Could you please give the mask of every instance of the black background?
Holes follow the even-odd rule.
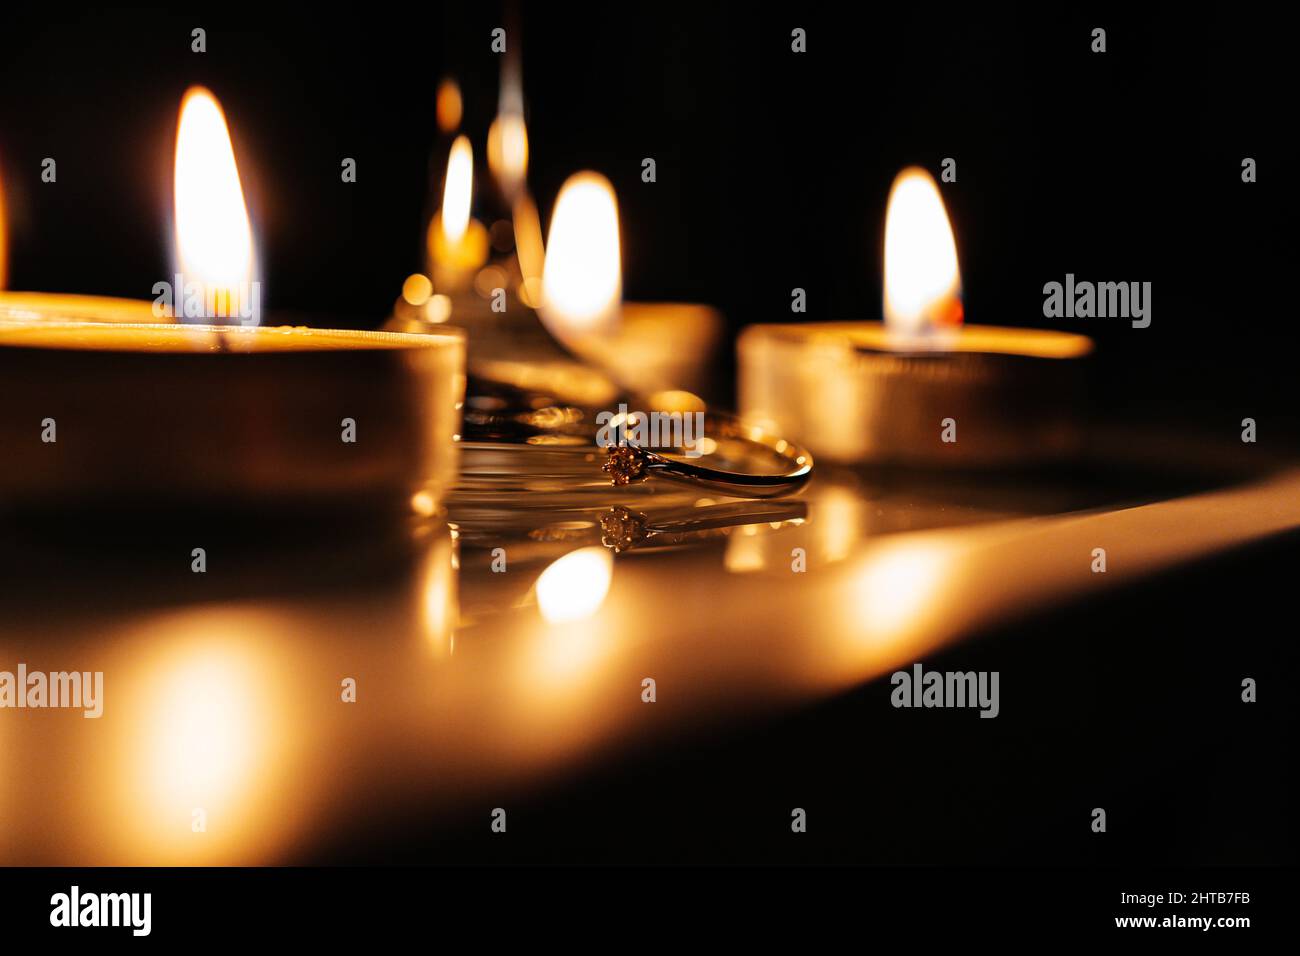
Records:
[[[532,153],[530,184],[546,222],[559,185],[578,168],[595,168],[611,178],[620,197],[627,297],[705,301],[724,308],[733,332],[748,323],[788,319],[791,288],[808,290],[808,319],[879,318],[884,206],[893,175],[913,162],[938,174],[943,157],[957,159],[958,181],[941,186],[958,236],[969,321],[1009,325],[1057,325],[1093,334],[1102,346],[1094,370],[1101,409],[1118,416],[1157,415],[1224,435],[1248,415],[1259,419],[1262,442],[1298,439],[1291,398],[1296,345],[1286,169],[1278,145],[1291,113],[1283,29],[1266,14],[1201,16],[1176,6],[1058,11],[1016,6],[863,8],[703,3],[637,5],[523,3],[510,40],[521,49]],[[311,322],[372,327],[383,320],[405,275],[420,268],[422,229],[442,154],[432,107],[439,78],[457,76],[466,97],[465,125],[480,159],[496,103],[500,57],[490,51],[490,30],[507,22],[500,4],[302,10],[239,6],[51,12],[30,4],[5,11],[6,56],[0,64],[0,159],[10,207],[12,287],[148,297],[153,282],[167,275],[171,151],[179,97],[192,82],[209,85],[227,109],[253,219],[270,308],[309,314]],[[1140,331],[1117,319],[1045,320],[1042,285],[1069,273],[1093,281],[1152,281],[1153,324]],[[58,159],[58,184],[39,182],[45,156]],[[358,159],[358,183],[341,183],[340,160]],[[808,30],[808,53],[789,50],[793,26]],[[1241,183],[1241,159],[1259,163],[1259,183]],[[1106,54],[1089,50],[1094,26],[1108,29]],[[206,54],[189,51],[195,25],[209,33]],[[641,159],[656,158],[658,182],[641,183]]]

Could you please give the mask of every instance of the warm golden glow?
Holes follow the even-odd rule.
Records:
[[[516,254],[522,276],[519,292],[520,298],[527,307],[535,309],[542,303],[542,277],[545,255],[539,216],[535,205],[526,194],[520,196],[513,205],[513,220]]]
[[[461,135],[456,139],[451,148],[445,180],[443,201],[440,220],[444,239],[450,246],[459,243],[465,233],[469,223],[473,186],[473,151],[468,137]]]
[[[951,584],[949,577],[953,551],[941,538],[919,537],[914,539],[903,538],[883,545],[868,556],[857,575],[857,598],[859,633],[870,641],[886,641],[901,638],[920,630],[941,605],[937,597]]]
[[[479,296],[485,299],[492,299],[495,294],[495,290],[499,288],[503,289],[507,287],[510,281],[510,276],[501,266],[490,264],[481,269],[475,276],[473,282],[474,289]]]
[[[139,619],[111,638],[117,653],[104,670],[118,679],[106,681],[105,729],[112,731],[90,749],[93,755],[78,772],[108,802],[89,810],[82,837],[88,841],[81,855],[94,861],[107,857],[128,864],[184,865],[272,860],[297,826],[311,815],[310,786],[285,798],[285,781],[304,781],[298,761],[304,737],[303,698],[292,681],[309,667],[292,651],[299,639],[284,617],[251,607],[221,608],[210,604]],[[105,827],[93,818],[112,821]]]
[[[150,750],[153,778],[152,794],[164,803],[200,806],[223,806],[229,795],[242,791],[245,778],[250,774],[259,730],[246,687],[252,673],[244,669],[244,661],[215,648],[178,661],[175,668],[161,678],[155,703],[154,743]]]
[[[419,603],[419,619],[424,636],[430,647],[438,654],[450,654],[453,647],[454,632],[458,617],[457,566],[453,538],[444,525],[441,532],[434,535],[420,561],[417,596]]]
[[[906,334],[921,334],[937,326],[951,326],[962,321],[960,274],[954,237],[939,189],[933,178],[923,169],[912,167],[902,171],[894,181],[888,203],[885,228],[884,277],[884,318],[891,331]]]
[[[416,273],[407,277],[403,284],[402,291],[402,297],[409,305],[420,306],[426,303],[432,294],[432,284],[427,276],[421,273]]]
[[[812,506],[813,521],[810,526],[812,536],[816,543],[818,559],[829,564],[850,557],[869,521],[860,490],[840,484],[829,483],[823,485]]]
[[[647,406],[650,410],[667,413],[678,412],[684,413],[707,412],[707,404],[701,397],[689,391],[678,389],[656,391],[647,397]]]
[[[765,547],[766,541],[759,535],[757,526],[745,526],[728,537],[725,551],[724,564],[727,571],[733,574],[751,573],[761,571],[768,565]]]
[[[440,130],[444,133],[450,134],[458,128],[462,119],[463,105],[462,97],[458,84],[452,79],[448,78],[443,80],[437,91],[436,106],[437,122]]]
[[[199,283],[207,300],[215,303],[217,315],[239,315],[240,293],[254,277],[254,256],[253,237],[224,113],[212,93],[201,87],[191,87],[184,96],[180,110],[175,153],[174,190],[177,270],[184,275],[186,284]]]
[[[471,215],[473,192],[473,152],[469,139],[463,135],[455,140],[450,151],[445,178],[442,207],[430,222],[427,237],[430,273],[433,287],[441,293],[460,293],[468,290],[477,271],[489,256],[489,235],[487,229]]]
[[[589,618],[599,609],[607,594],[612,578],[613,563],[609,552],[604,547],[588,547],[571,552],[556,560],[543,571],[536,583],[537,602],[542,616],[550,623],[572,622]]]
[[[228,619],[246,628],[247,640],[210,636],[222,627],[209,612],[168,619],[151,635],[165,639],[153,656],[145,659],[143,672],[131,676],[130,695],[121,703],[129,731],[121,738],[126,751],[116,756],[113,772],[128,810],[119,820],[121,839],[130,843],[131,853],[169,862],[204,862],[252,852],[253,841],[265,836],[266,814],[272,811],[275,773],[288,773],[286,745],[292,735],[285,725],[283,696],[268,668],[274,660],[255,639],[266,635],[266,619],[237,614]]]
[[[488,165],[507,195],[513,195],[523,183],[528,167],[529,147],[526,125],[522,115],[515,113],[501,113],[491,124],[488,135]]]
[[[617,322],[621,300],[621,263],[617,204],[613,188],[606,178],[594,172],[581,172],[570,177],[560,190],[552,217],[543,271],[543,318],[549,328],[563,340],[572,333],[607,331]]]
[[[445,322],[450,318],[452,310],[452,303],[450,298],[443,294],[434,294],[424,305],[424,316],[425,321],[436,324]]]

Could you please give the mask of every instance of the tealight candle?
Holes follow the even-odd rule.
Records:
[[[641,395],[674,389],[707,392],[707,370],[722,333],[722,317],[716,310],[701,304],[623,302],[618,210],[614,190],[606,178],[594,172],[580,172],[567,179],[557,198],[546,249],[538,314],[549,333],[575,354],[606,372],[628,391]]]
[[[115,514],[180,505],[192,510],[291,512],[323,506],[347,510],[432,512],[456,473],[456,445],[464,388],[465,334],[452,328],[420,334],[258,326],[260,297],[251,232],[223,112],[209,92],[195,88],[184,97],[178,126],[175,181],[177,254],[176,283],[163,283],[184,319],[208,316],[240,319],[239,326],[154,322],[156,302],[22,293],[0,296],[0,440],[8,466],[0,477],[0,503],[13,508],[96,509]]]
[[[453,480],[464,382],[464,336],[455,328],[419,334],[303,328],[39,321],[0,323],[0,447],[5,448],[7,467],[0,472],[0,499],[6,506],[67,508],[106,505],[118,510],[181,505],[233,510],[251,507],[290,509],[323,507],[398,512],[412,506],[427,514]]]
[[[906,169],[895,179],[886,216],[884,322],[841,322],[761,325],[746,327],[738,341],[739,406],[743,417],[804,443],[820,461],[915,466],[983,467],[1037,463],[1068,457],[1079,450],[1082,440],[1079,410],[1083,383],[1078,360],[1092,351],[1090,338],[1058,331],[963,325],[955,241],[936,184],[923,169]]]
[[[473,333],[476,326],[497,327],[505,313],[512,311],[507,291],[512,291],[523,306],[532,305],[526,286],[540,281],[541,239],[535,209],[526,189],[528,142],[520,98],[517,105],[500,113],[488,132],[488,164],[496,187],[488,214],[490,229],[474,217],[475,181],[472,146],[466,136],[458,136],[452,145],[445,171],[440,206],[430,221],[426,236],[426,272],[408,276],[386,327],[396,331],[414,331],[426,324],[439,324],[450,320]],[[459,99],[455,118],[459,121]],[[440,89],[440,108],[444,98]]]

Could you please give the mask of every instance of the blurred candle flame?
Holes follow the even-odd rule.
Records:
[[[953,550],[942,537],[923,536],[915,540],[905,539],[883,545],[868,556],[857,576],[857,592],[859,615],[859,634],[869,641],[894,641],[916,633],[943,604],[939,598],[950,582]]]
[[[159,683],[155,709],[155,736],[151,750],[154,796],[171,805],[205,801],[212,806],[223,806],[229,795],[241,793],[254,765],[257,721],[244,688],[249,680],[244,661],[221,649],[205,648],[177,661]]]
[[[463,102],[460,89],[456,81],[451,78],[445,78],[438,88],[436,99],[436,113],[438,125],[441,131],[448,134],[455,131],[459,126],[462,118],[463,108]]]
[[[563,623],[583,620],[595,614],[604,601],[611,583],[613,564],[609,551],[602,547],[587,547],[569,553],[556,560],[543,571],[536,583],[536,595],[541,615],[550,623]]]
[[[113,639],[121,643],[120,657],[111,664],[120,694],[110,698],[105,711],[117,715],[111,737],[95,744],[96,759],[84,770],[112,802],[96,814],[113,820],[85,850],[90,860],[106,853],[131,865],[147,862],[164,865],[221,864],[242,860],[267,860],[281,850],[289,818],[305,819],[308,811],[302,791],[285,800],[284,780],[301,779],[302,704],[286,669],[295,659],[290,649],[296,640],[280,616],[257,607],[221,608],[210,604],[141,619]]]
[[[961,282],[954,236],[937,184],[926,170],[912,167],[899,172],[891,189],[886,213],[884,257],[884,318],[890,330],[909,335],[922,334],[938,326],[954,326],[962,322]]]
[[[444,526],[443,531],[433,536],[420,560],[418,597],[419,601],[419,617],[424,636],[433,650],[440,654],[450,654],[454,648],[454,635],[459,613],[457,582],[459,566],[454,534]],[[418,510],[421,503],[413,502]]]
[[[576,334],[610,332],[618,320],[621,301],[621,262],[617,202],[612,186],[606,178],[594,172],[585,171],[572,175],[561,188],[552,217],[542,276],[543,307],[540,313],[545,324],[560,340],[570,344]]]
[[[515,42],[501,61],[500,91],[497,116],[489,128],[488,137],[488,164],[507,198],[513,201],[521,194],[527,170],[528,160],[528,141],[526,124],[524,118],[524,104],[519,46]]]
[[[529,153],[529,146],[526,124],[521,114],[502,112],[491,124],[488,135],[488,166],[508,197],[519,193],[527,173]]]
[[[459,135],[451,146],[444,182],[442,206],[429,223],[426,239],[432,285],[440,294],[469,292],[477,272],[489,256],[489,235],[483,224],[471,217],[474,187],[473,150],[467,135]],[[427,300],[428,308],[440,310],[425,317],[430,321],[441,321],[447,318],[441,311],[442,298],[434,296]]]
[[[465,233],[469,223],[473,186],[473,151],[468,137],[461,135],[454,142],[451,148],[445,182],[441,218],[443,236],[449,246],[460,242]]]
[[[225,116],[215,97],[203,87],[192,87],[184,94],[180,110],[175,152],[174,191],[177,267],[187,283],[199,283],[222,315],[237,315],[240,289],[254,278],[254,248],[251,228]],[[175,290],[178,300],[184,290]]]

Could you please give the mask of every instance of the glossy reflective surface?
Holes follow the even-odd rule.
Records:
[[[516,793],[642,747],[672,747],[707,728],[742,723],[861,684],[994,623],[1101,590],[1300,524],[1300,474],[1285,472],[1218,490],[1132,506],[1088,508],[1078,494],[1027,488],[894,486],[828,470],[795,502],[752,503],[623,496],[624,509],[654,532],[617,553],[608,543],[610,502],[519,498],[512,509],[454,502],[447,517],[389,529],[244,531],[160,526],[125,534],[63,528],[56,537],[27,527],[5,549],[0,669],[104,671],[104,716],[87,720],[79,710],[0,709],[0,862],[29,864],[290,863],[315,859],[320,847],[381,822],[394,827],[498,805]],[[1111,557],[1107,575],[1089,573],[1090,554],[1102,542]],[[192,573],[189,551],[207,540],[207,572]],[[643,703],[647,677],[654,680],[655,707]]]

